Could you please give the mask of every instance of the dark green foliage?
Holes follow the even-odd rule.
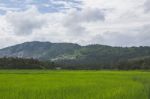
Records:
[[[53,62],[46,62],[42,61],[44,62],[37,60],[33,59],[29,59],[15,58],[0,58],[0,69],[53,69],[55,67]]]
[[[68,68],[68,67],[72,69],[123,69],[127,70],[132,69],[150,69],[150,47],[115,47],[100,45],[89,45],[91,46],[87,46],[80,48],[82,49],[77,50],[74,54],[78,53],[78,56],[76,56],[77,58],[73,60],[60,60],[56,61],[62,66],[66,66],[63,68]]]
[[[147,70],[150,69],[150,57],[145,57],[147,58],[132,59],[126,61],[118,62],[115,66],[114,64],[114,68],[119,69],[129,70],[133,69],[131,70],[138,69],[143,69]]]
[[[37,59],[41,61],[53,61],[57,67],[58,68],[67,69],[126,69],[124,70],[133,69],[149,69],[150,67],[150,62],[149,64],[150,58],[150,47],[114,47],[102,45],[95,45],[81,46],[77,44],[69,43],[59,43],[41,42],[28,42],[14,46],[5,48],[0,50],[0,57],[11,57],[30,58]],[[49,65],[48,66],[44,66],[44,68],[50,68]],[[47,64],[47,62],[44,63]],[[52,67],[55,68],[57,68],[56,67]],[[40,68],[42,67],[37,67]]]

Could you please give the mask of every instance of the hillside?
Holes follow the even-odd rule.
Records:
[[[35,41],[33,42],[27,42],[13,46],[8,47],[0,50],[0,57],[11,57],[28,58],[33,58],[43,60],[47,60],[52,59],[66,53],[71,53],[75,50],[80,48],[80,46],[76,44],[66,43],[58,43],[42,42]]]
[[[79,68],[83,69],[88,67],[89,69],[96,68],[107,68],[113,68],[113,66],[118,64],[119,63],[127,62],[132,61],[145,59],[145,57],[150,57],[150,47],[114,47],[102,45],[95,45],[81,46],[77,44],[69,43],[59,43],[41,42],[36,41],[32,42],[27,42],[13,46],[8,47],[0,50],[0,57],[11,57],[28,58],[32,58],[41,60],[45,60],[54,61],[56,64],[65,68]],[[148,58],[149,59],[150,61],[150,58]]]

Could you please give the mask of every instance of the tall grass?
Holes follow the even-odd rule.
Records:
[[[129,71],[52,71],[32,70],[1,70],[0,73],[0,99],[150,99],[150,74],[149,72]]]

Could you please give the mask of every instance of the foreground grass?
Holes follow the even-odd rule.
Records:
[[[52,71],[32,70],[0,70],[0,99],[150,99],[150,72],[128,71]]]

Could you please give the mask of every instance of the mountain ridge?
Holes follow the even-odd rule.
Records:
[[[92,45],[82,46],[78,44],[70,43],[58,43],[44,42],[35,41],[31,42],[27,42],[8,47],[1,49],[0,50],[0,57],[11,57],[28,58],[32,58],[36,59],[49,61],[53,61],[59,64],[59,63],[67,65],[92,65],[108,65],[117,63],[122,61],[126,61],[136,59],[141,59],[145,57],[150,57],[150,47],[146,46],[134,47],[115,47],[104,45],[94,44]]]

